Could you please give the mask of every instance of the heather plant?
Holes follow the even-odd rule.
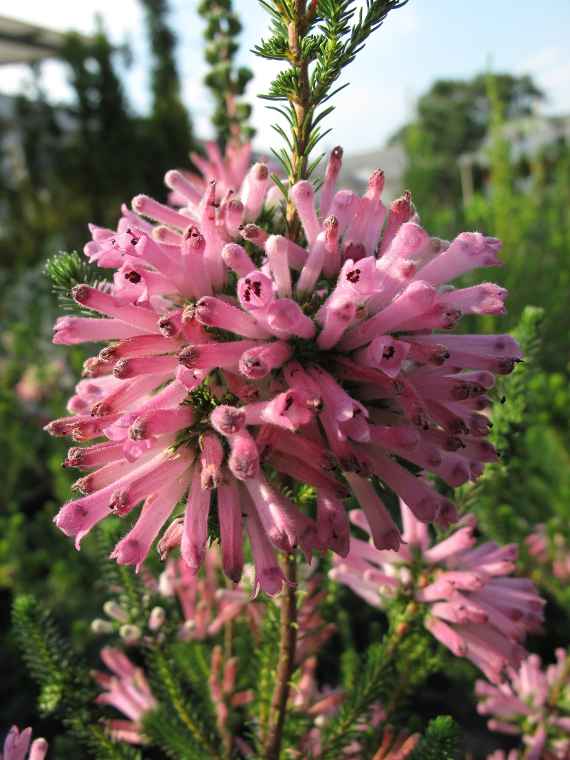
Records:
[[[448,759],[494,751],[501,741],[494,736],[470,744],[476,717],[474,681],[485,675],[480,711],[502,717],[489,726],[523,738],[509,757],[562,759],[566,751],[568,668],[560,648],[557,664],[541,675],[534,648],[548,661],[554,648],[567,643],[562,624],[568,617],[562,519],[569,484],[555,464],[564,444],[556,438],[542,457],[535,450],[553,420],[544,398],[557,382],[540,370],[542,309],[527,307],[514,331],[494,334],[505,314],[506,288],[471,279],[476,268],[500,266],[500,240],[480,232],[460,232],[451,241],[431,235],[409,191],[385,206],[382,170],[374,171],[362,196],[339,185],[343,154],[337,147],[324,160],[317,150],[343,71],[399,2],[371,0],[362,7],[351,0],[275,0],[264,2],[272,27],[255,52],[284,64],[265,97],[278,112],[276,165],[251,160],[251,149],[231,110],[216,122],[218,140],[166,172],[167,204],[141,193],[123,206],[115,229],[93,220],[84,252],[55,254],[45,267],[64,313],[54,322],[53,363],[21,375],[6,404],[20,403],[55,439],[53,449],[45,438],[60,508],[49,502],[43,511],[82,551],[71,564],[72,544],[65,545],[73,627],[57,622],[59,594],[21,594],[13,602],[14,635],[38,687],[41,718],[61,728],[49,746],[60,755],[106,758],[347,758],[365,760]],[[228,52],[210,82],[227,105],[243,94],[231,64],[237,27],[229,2],[203,7],[211,45]],[[172,64],[172,38],[164,33],[164,4],[145,2],[162,62],[155,70],[155,116],[162,96],[179,106],[177,84],[161,93],[157,83]],[[45,757],[45,743],[14,727],[6,740],[4,758]],[[10,538],[20,547],[31,529],[12,519],[3,552],[21,574]],[[13,354],[30,359],[34,348],[21,338]],[[14,504],[25,472],[20,461],[13,480]],[[48,550],[56,534],[36,538]],[[67,451],[57,445],[66,436],[73,440]],[[565,415],[563,389],[556,414]],[[67,396],[66,415],[55,410]]]

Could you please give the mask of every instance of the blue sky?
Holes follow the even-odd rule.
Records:
[[[550,98],[543,110],[550,113],[570,113],[570,0],[550,0],[541,4],[531,0],[410,0],[407,6],[391,14],[383,27],[371,40],[365,50],[346,72],[344,79],[352,84],[336,100],[337,110],[328,120],[334,130],[328,145],[343,144],[346,150],[355,152],[380,146],[391,133],[413,115],[415,101],[435,79],[469,77],[485,69],[531,74]],[[71,27],[88,33],[93,27],[95,13],[101,13],[113,41],[130,41],[135,60],[127,76],[130,97],[137,109],[143,111],[148,104],[147,87],[146,45],[142,32],[142,14],[137,0],[86,0],[73,4],[65,0],[27,0],[18,7],[12,0],[0,0],[0,14],[18,18],[63,30]],[[199,135],[208,136],[210,106],[207,92],[201,82],[206,69],[202,57],[202,23],[195,12],[196,0],[171,0],[173,25],[180,38],[179,59],[184,85],[184,99],[191,108]],[[247,50],[266,32],[266,16],[255,0],[233,0],[244,22],[241,59],[255,71],[255,78],[249,89],[250,99],[266,88],[276,67],[250,55]],[[68,94],[64,73],[58,63],[44,64],[45,86],[54,97],[65,98]],[[255,104],[254,122],[259,131],[257,145],[265,149],[273,140],[273,132],[268,128],[274,117],[259,100]],[[15,92],[26,76],[21,67],[0,67],[0,92]]]

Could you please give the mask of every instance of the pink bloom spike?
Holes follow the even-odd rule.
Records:
[[[450,335],[461,314],[501,313],[507,293],[490,282],[455,290],[443,284],[478,265],[494,265],[499,242],[478,233],[464,233],[451,243],[430,236],[420,225],[408,194],[391,205],[388,220],[381,198],[385,176],[374,171],[364,196],[335,188],[342,151],[333,151],[320,197],[306,179],[289,189],[305,233],[306,245],[278,234],[274,223],[256,224],[258,213],[275,203],[266,165],[248,166],[252,147],[231,141],[224,155],[212,141],[194,163],[204,174],[173,170],[165,175],[176,209],[140,195],[134,199],[136,213],[123,206],[116,230],[93,226],[85,252],[92,262],[112,270],[112,279],[100,288],[76,287],[75,300],[106,318],[64,318],[55,325],[55,343],[112,341],[84,364],[83,377],[67,404],[70,416],[50,424],[47,431],[93,445],[71,449],[64,465],[87,469],[74,488],[92,492],[64,507],[57,519],[63,530],[79,539],[111,510],[124,515],[144,501],[158,504],[172,483],[180,483],[199,506],[195,523],[187,522],[183,549],[195,572],[203,551],[203,522],[209,490],[242,486],[255,500],[256,513],[274,544],[286,550],[298,545],[308,556],[315,547],[346,552],[347,531],[339,510],[347,501],[345,471],[365,501],[376,537],[396,547],[399,540],[390,521],[370,489],[370,478],[380,477],[424,519],[445,527],[458,518],[455,506],[399,464],[399,459],[435,473],[452,487],[481,476],[485,464],[498,456],[485,440],[491,424],[487,415],[495,374],[509,374],[523,356],[510,336]],[[316,524],[287,500],[272,492],[259,464],[318,490]],[[541,611],[522,611],[512,598],[493,588],[504,605],[495,615],[518,636],[522,625],[513,615],[535,620]],[[491,616],[488,584],[467,611],[457,599],[438,611],[443,615]],[[469,657],[488,672],[497,673],[505,653],[489,655],[479,638],[471,636]],[[508,552],[483,557],[487,575],[495,580],[515,562]],[[362,584],[352,571],[343,571],[351,584],[373,598],[373,578],[392,588],[386,574],[374,568]],[[239,535],[237,510],[230,507],[228,568],[241,565],[234,543]],[[164,553],[183,539],[176,521],[159,544]],[[151,510],[144,507],[136,527],[148,540]],[[413,537],[426,549],[427,532],[415,519]],[[205,636],[208,614],[196,610],[196,631]],[[455,575],[455,593],[477,593],[457,586],[468,576]],[[129,562],[127,541],[116,555]],[[271,566],[255,532],[256,549]],[[441,588],[429,580],[425,594]],[[235,242],[242,235],[251,254]],[[429,565],[434,574],[444,560]],[[397,556],[408,557],[402,543]]]
[[[428,527],[418,519],[404,502],[400,501],[403,526],[403,542],[397,552],[380,551],[357,539],[352,539],[348,556],[342,560],[335,557],[332,576],[348,586],[374,606],[381,606],[396,593],[404,595],[426,609],[425,626],[436,639],[456,656],[469,658],[492,681],[500,683],[505,673],[518,666],[525,651],[519,643],[529,631],[536,630],[541,618],[542,604],[533,584],[528,579],[507,577],[515,568],[516,551],[514,546],[499,547],[491,542],[474,548],[476,520],[469,514],[462,519],[463,526],[448,538],[431,548]],[[374,535],[370,522],[358,511],[352,511],[350,517],[360,528]],[[512,593],[521,589],[517,607],[512,604]],[[359,487],[354,475],[349,474],[352,483]]]

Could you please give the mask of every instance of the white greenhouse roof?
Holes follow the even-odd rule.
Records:
[[[51,57],[56,57],[65,39],[65,35],[57,31],[34,25],[4,16],[0,16],[0,65],[20,63],[30,63]]]

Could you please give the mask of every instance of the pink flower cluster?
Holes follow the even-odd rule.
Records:
[[[540,657],[531,654],[517,669],[508,669],[508,679],[496,686],[480,680],[476,684],[476,693],[480,699],[478,710],[480,714],[494,716],[488,722],[488,729],[515,736],[522,736],[525,747],[524,759],[529,760],[566,760],[570,755],[570,659],[564,649],[557,649],[556,654],[556,663],[542,671]],[[520,756],[516,750],[506,756],[507,760],[515,760]],[[500,760],[500,753],[494,753],[488,760]]]
[[[549,538],[545,525],[538,525],[534,530],[525,540],[526,547],[529,554],[534,560],[543,565],[550,566],[552,572],[556,578],[563,581],[570,578],[570,549],[564,536],[559,532],[555,533],[553,537]]]
[[[456,335],[449,333],[463,314],[503,314],[506,291],[490,283],[457,289],[445,284],[476,268],[498,266],[499,241],[477,232],[463,233],[450,243],[430,236],[420,225],[408,192],[386,208],[382,202],[383,173],[375,171],[363,196],[335,187],[343,151],[334,150],[318,200],[311,182],[301,181],[289,190],[304,230],[305,245],[255,225],[273,188],[267,165],[256,163],[245,173],[245,150],[223,159],[213,153],[201,169],[212,179],[203,190],[178,171],[167,172],[166,183],[185,203],[177,210],[140,194],[122,214],[116,231],[94,227],[85,251],[91,261],[114,272],[112,284],[99,288],[79,284],[72,292],[77,303],[103,318],[65,316],[55,323],[55,343],[111,342],[85,363],[84,375],[68,405],[70,416],[49,423],[48,432],[88,444],[71,448],[64,465],[88,471],[73,487],[80,495],[62,507],[55,523],[79,545],[83,537],[109,514],[124,516],[143,503],[138,521],[112,552],[118,562],[139,567],[181,500],[186,501],[183,516],[172,521],[160,542],[164,548],[180,545],[183,559],[196,572],[206,553],[209,511],[216,504],[225,573],[238,582],[243,566],[242,529],[247,530],[260,588],[269,593],[279,592],[284,578],[273,551],[348,550],[349,528],[344,499],[352,494],[366,513],[376,548],[399,550],[401,535],[369,479],[374,475],[403,498],[420,521],[448,525],[457,519],[455,505],[399,463],[398,457],[435,473],[453,488],[477,477],[497,453],[485,437],[491,424],[485,414],[496,373],[510,373],[522,353],[509,335]],[[279,486],[309,484],[316,497],[316,516],[308,516]],[[272,226],[279,232],[279,211]]]
[[[17,726],[13,725],[7,735],[4,743],[2,755],[0,753],[0,760],[43,760],[46,756],[48,748],[48,744],[44,738],[38,738],[31,742],[32,732],[32,728],[29,727],[20,732]]]
[[[348,586],[372,605],[381,607],[385,598],[402,593],[425,606],[425,626],[435,638],[456,656],[469,658],[492,682],[500,682],[506,667],[517,667],[527,654],[521,644],[527,633],[540,627],[544,602],[531,581],[524,578],[511,577],[517,557],[517,545],[499,546],[492,541],[476,546],[475,519],[469,514],[461,520],[457,530],[444,540],[431,546],[428,527],[418,519],[402,500],[400,504],[404,530],[402,544],[397,552],[379,551],[367,542],[352,537],[348,557],[335,559],[330,577]],[[364,513],[358,509],[349,514],[356,525],[371,534],[371,529]]]
[[[151,691],[146,678],[142,669],[137,667],[118,648],[104,647],[101,652],[101,658],[112,674],[98,672],[94,674],[97,682],[104,690],[97,699],[97,703],[110,705],[114,707],[126,716],[128,720],[111,720],[106,723],[110,734],[115,740],[133,744],[140,744],[146,742],[141,732],[141,721],[145,714],[156,707],[157,703]]]

